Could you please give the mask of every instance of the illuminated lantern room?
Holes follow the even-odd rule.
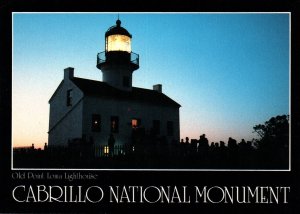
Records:
[[[122,27],[121,26],[121,21],[119,20],[116,21],[116,26],[111,27],[106,33],[105,36],[106,47],[105,48],[106,52],[115,51],[125,51],[129,53],[131,53],[131,39],[132,37],[127,30]]]
[[[105,51],[98,53],[97,58],[97,68],[101,70],[103,75],[103,82],[105,82],[112,86],[122,90],[126,90],[130,91],[132,87],[132,75],[133,71],[139,69],[139,55],[132,52],[131,46],[132,36],[125,28],[121,27],[121,22],[118,18],[116,24],[108,29],[105,34]]]

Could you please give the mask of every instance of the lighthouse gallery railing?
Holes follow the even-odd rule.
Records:
[[[105,51],[98,53],[97,56],[97,65],[107,62],[107,58],[106,56],[107,52]],[[130,55],[130,62],[138,66],[139,66],[139,55],[133,52],[129,53]]]

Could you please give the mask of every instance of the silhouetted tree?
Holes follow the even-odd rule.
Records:
[[[268,149],[276,147],[277,148],[287,148],[288,146],[289,132],[288,134],[289,128],[289,119],[288,115],[281,115],[283,116],[279,116],[273,117],[269,120],[264,123],[265,124],[260,124],[253,127],[254,131],[254,132],[258,134],[260,138],[256,143],[256,147],[259,149]]]
[[[287,167],[288,161],[288,154],[289,132],[289,119],[288,115],[283,115],[279,116],[273,117],[267,121],[263,124],[260,124],[253,127],[255,133],[257,133],[260,138],[255,141],[255,145],[258,150],[262,154],[264,159],[269,161],[269,166],[282,168],[283,167]]]

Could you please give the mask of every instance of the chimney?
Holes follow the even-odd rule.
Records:
[[[157,85],[153,85],[153,90],[158,92],[161,93],[162,93],[162,85],[160,84],[155,84]]]
[[[65,81],[67,79],[73,79],[74,75],[74,68],[70,67],[66,68],[64,70],[64,77]]]

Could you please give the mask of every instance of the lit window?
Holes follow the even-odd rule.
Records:
[[[124,35],[120,35],[116,34],[117,35],[111,35],[107,37],[107,51],[125,51],[129,53],[131,52],[131,41],[130,37]]]
[[[104,146],[104,154],[107,155],[109,154],[109,146]]]
[[[136,128],[140,126],[141,122],[141,120],[139,119],[132,119],[131,123],[132,127],[132,128]]]
[[[173,122],[171,121],[167,121],[167,135],[169,136],[173,136],[174,132]]]
[[[72,106],[72,89],[68,90],[67,91],[67,100],[66,105],[68,106]]]
[[[100,132],[101,130],[101,119],[100,115],[96,114],[93,114],[92,117],[92,131],[95,132]]]
[[[112,116],[111,119],[111,132],[114,133],[118,133],[119,131],[119,118],[116,116]]]

